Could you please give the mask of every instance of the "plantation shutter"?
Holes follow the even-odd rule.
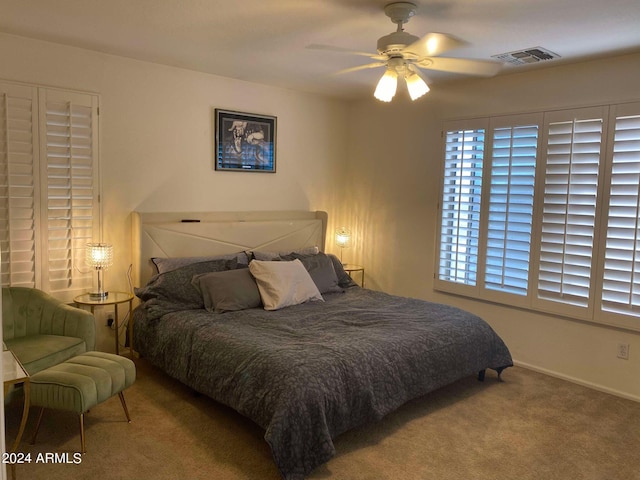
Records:
[[[36,182],[38,159],[37,143],[34,149],[34,140],[37,136],[37,101],[37,88],[28,86],[0,83],[0,246],[2,262],[0,266],[2,286],[14,286],[33,287],[37,285],[38,273],[36,266],[37,238],[35,234],[35,228],[38,193]]]
[[[603,310],[640,316],[640,104],[634,104],[616,114],[613,136],[613,151],[609,193],[607,236],[604,265],[604,275],[602,289],[602,306]]]
[[[46,239],[43,251],[43,263],[48,269],[44,289],[61,298],[70,297],[92,287],[92,272],[84,265],[85,244],[98,237],[98,203],[97,166],[95,160],[95,150],[97,143],[97,96],[47,89],[40,91],[40,121],[42,161],[41,175],[44,195],[42,204],[41,227]]]
[[[596,211],[601,153],[603,142],[603,120],[605,116],[602,109],[584,109],[567,118],[572,112],[559,113],[563,118],[544,121],[547,135],[544,192],[541,231],[538,284],[538,298],[568,304],[582,308],[589,307]]]
[[[99,237],[99,218],[97,178],[97,96],[9,83],[0,83],[0,245],[2,260],[0,281],[3,286],[19,286],[39,288],[65,301],[71,301],[75,295],[91,287],[92,275],[83,264],[84,244]]]
[[[528,295],[529,259],[531,247],[531,235],[538,136],[538,125],[532,125],[494,128],[491,159],[491,175],[487,235],[485,278],[485,288],[521,295]]]
[[[478,242],[480,225],[480,215],[485,128],[473,130],[454,130],[446,132],[445,151],[444,182],[441,209],[440,245],[439,266],[439,279],[450,282],[461,283],[467,285],[477,285]]]

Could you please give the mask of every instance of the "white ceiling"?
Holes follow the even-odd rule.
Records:
[[[309,44],[322,44],[375,53],[377,38],[396,30],[382,8],[392,0],[194,0],[0,0],[0,31],[13,34],[270,85],[346,98],[370,95],[382,71],[371,69],[343,75],[331,75],[335,71],[370,62],[366,57],[308,49]],[[405,26],[406,31],[418,36],[431,32],[450,33],[466,41],[469,45],[447,53],[443,56],[489,59],[491,55],[540,46],[558,54],[563,58],[525,67],[508,66],[503,71],[508,72],[515,68],[539,68],[564,62],[640,51],[640,0],[413,0],[419,6],[416,15]],[[427,73],[434,84],[462,77]]]

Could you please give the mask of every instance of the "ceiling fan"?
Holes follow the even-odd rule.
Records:
[[[313,44],[306,48],[327,50],[366,56],[377,62],[357,66],[337,72],[338,74],[347,73],[370,68],[385,67],[386,71],[378,82],[374,95],[379,100],[389,102],[396,93],[398,78],[404,78],[406,82],[411,99],[415,100],[428,92],[429,88],[421,74],[420,69],[440,71],[480,76],[494,76],[502,67],[502,63],[495,61],[439,57],[442,53],[463,46],[465,42],[451,35],[440,33],[429,33],[420,38],[404,31],[403,26],[416,12],[416,4],[408,2],[394,2],[385,6],[384,12],[397,27],[396,31],[382,37],[377,42],[377,54],[354,51],[337,47]]]

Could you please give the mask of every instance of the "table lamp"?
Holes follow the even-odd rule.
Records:
[[[336,230],[335,235],[335,243],[341,248],[340,253],[341,253],[340,258],[341,263],[346,266],[343,261],[343,252],[344,248],[347,248],[351,246],[351,232],[347,227],[341,227]]]
[[[87,265],[96,270],[98,278],[97,291],[95,292],[90,292],[90,298],[96,300],[104,299],[108,296],[108,292],[105,292],[103,286],[102,271],[106,269],[113,264],[113,245],[102,243],[88,243],[86,246],[86,261]]]

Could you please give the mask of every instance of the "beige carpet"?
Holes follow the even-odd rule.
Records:
[[[470,377],[406,405],[380,422],[348,432],[336,440],[337,456],[311,474],[310,479],[392,480],[633,480],[640,479],[640,403],[622,399],[516,367],[503,372],[504,382],[497,382],[495,374],[489,374],[483,384]],[[31,453],[33,463],[17,467],[18,480],[183,479],[232,480],[241,479],[276,480],[280,478],[271,459],[270,452],[259,428],[231,410],[197,394],[153,368],[145,360],[137,360],[138,380],[125,394],[133,422],[128,425],[117,397],[94,408],[86,417],[87,453],[80,464],[36,464],[37,453],[56,452],[78,452],[80,443],[76,415],[47,411],[35,446],[28,445],[35,424],[36,410],[31,412],[21,451]],[[13,442],[19,421],[21,397],[7,407],[7,443]]]

